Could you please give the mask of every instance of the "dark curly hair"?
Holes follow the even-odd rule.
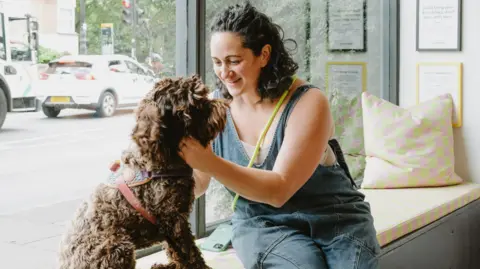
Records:
[[[230,32],[238,34],[243,40],[243,47],[251,49],[256,56],[260,56],[263,47],[268,44],[272,47],[269,62],[261,71],[258,83],[258,88],[259,94],[262,100],[265,98],[273,100],[281,96],[292,81],[291,76],[294,75],[298,68],[298,64],[294,61],[285,45],[286,42],[291,42],[296,46],[291,50],[296,50],[297,44],[295,40],[291,39],[284,39],[284,32],[282,28],[276,24],[265,14],[259,11],[251,5],[250,1],[246,1],[242,4],[238,4],[229,6],[223,11],[216,15],[211,26],[211,32]],[[227,100],[232,98],[223,84],[217,76],[216,81],[216,86]]]
[[[209,90],[197,74],[189,77],[165,78],[156,83],[154,87],[141,101],[136,111],[136,123],[133,129],[131,136],[137,147],[132,150],[128,150],[123,153],[122,161],[135,167],[149,171],[169,169],[175,166],[181,166],[185,163],[178,155],[180,140],[185,137],[192,137],[198,140],[205,147],[225,127],[227,103],[218,99],[212,100],[208,98]]]

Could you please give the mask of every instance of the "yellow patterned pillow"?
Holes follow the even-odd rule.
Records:
[[[443,186],[461,183],[462,179],[454,174],[454,147],[452,123],[453,99],[448,93],[409,108],[403,108],[365,92],[362,95],[362,104],[366,162],[362,188],[399,188],[412,187]]]

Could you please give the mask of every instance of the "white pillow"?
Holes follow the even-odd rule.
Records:
[[[452,125],[453,105],[453,98],[448,94],[441,95],[433,99],[409,108],[403,108],[365,92],[362,95],[362,103],[366,164],[362,188],[394,188],[444,186],[461,183],[463,180],[454,173],[454,146]]]

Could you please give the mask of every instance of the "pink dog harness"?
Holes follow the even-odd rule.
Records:
[[[108,179],[110,185],[115,185],[130,204],[134,208],[146,219],[153,224],[156,225],[157,221],[154,215],[144,208],[141,203],[132,191],[131,187],[142,185],[153,179],[169,177],[191,177],[193,173],[193,169],[184,169],[175,171],[171,171],[171,173],[164,173],[141,171],[135,171],[132,169],[122,165],[120,161],[116,161],[111,165],[110,169],[112,173]]]

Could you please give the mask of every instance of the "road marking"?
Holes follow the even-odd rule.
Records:
[[[110,139],[113,137],[105,135],[100,135],[102,136],[94,136],[96,137],[87,136],[79,138],[70,139],[59,141],[52,141],[41,143],[26,145],[17,146],[5,145],[0,145],[0,151],[15,150],[19,150],[35,148],[47,146],[61,145],[65,144],[69,144],[86,141],[93,141],[103,139]]]
[[[87,133],[91,132],[102,131],[106,130],[106,128],[96,128],[94,129],[90,129],[73,132],[58,134],[31,138],[19,139],[21,140],[16,140],[0,143],[0,148],[3,147],[10,145],[26,143],[27,142],[33,142],[41,140],[56,138],[64,136],[69,136]]]

